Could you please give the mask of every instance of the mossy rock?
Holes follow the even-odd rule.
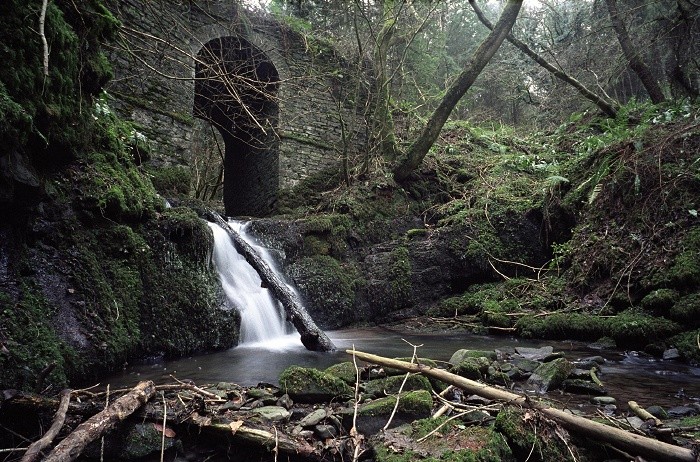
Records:
[[[695,330],[682,333],[675,336],[670,339],[669,342],[676,347],[683,358],[688,361],[695,364],[700,364],[700,347],[698,347],[698,343],[700,336],[700,329]]]
[[[534,370],[532,374],[528,380],[528,384],[536,387],[538,392],[544,392],[556,388],[566,379],[573,369],[573,365],[569,361],[564,358],[557,358],[558,359],[542,364]]]
[[[353,362],[348,361],[339,363],[332,365],[323,371],[327,373],[335,376],[341,379],[348,384],[354,386],[357,380],[357,372],[355,366]]]
[[[666,276],[670,285],[681,290],[700,287],[700,229],[696,228],[689,232],[683,239],[680,244],[680,253],[675,257],[673,265],[669,269]]]
[[[449,420],[445,416],[437,419],[421,419],[404,426],[390,430],[371,439],[370,443],[376,454],[375,460],[379,462],[412,462],[416,460],[424,460],[428,462],[508,462],[514,460],[511,451],[503,437],[488,426],[470,426],[464,427],[459,420]],[[417,441],[437,429],[434,433],[424,441]]]
[[[192,174],[189,168],[182,166],[164,166],[147,170],[151,177],[151,181],[154,187],[159,194],[165,197],[187,197],[190,192],[190,186]]]
[[[407,377],[404,385],[404,376],[392,376],[380,379],[371,380],[364,383],[364,392],[368,397],[377,398],[397,393],[403,384],[403,392],[421,390],[431,391],[432,387],[428,379],[421,375],[412,374]]]
[[[499,412],[493,428],[505,438],[516,460],[524,460],[544,462],[578,460],[573,459],[566,445],[558,434],[557,428],[548,420],[535,413],[529,419],[525,419],[521,413],[511,407],[505,407]]]
[[[671,320],[675,321],[684,326],[691,328],[700,327],[700,292],[683,297],[677,301],[670,310],[669,317]]]
[[[385,426],[394,409],[397,400],[397,396],[389,396],[364,403],[358,407],[357,416],[357,427],[359,432],[368,435],[376,433]],[[425,390],[403,392],[398,398],[399,404],[391,424],[391,428],[429,417],[432,410],[432,398],[431,393]],[[352,425],[353,409],[349,408],[343,412],[343,425],[349,430]]]
[[[453,365],[457,365],[467,358],[478,358],[482,357],[486,358],[491,361],[495,361],[497,358],[497,353],[492,350],[480,350],[460,349],[453,354],[448,362]]]
[[[678,292],[673,289],[657,289],[645,296],[640,303],[641,307],[647,312],[659,315],[666,315],[680,297]]]
[[[311,368],[307,368],[296,366],[291,366],[282,372],[279,379],[280,388],[291,397],[294,401],[302,403],[317,403],[347,398],[353,395],[353,390],[346,382],[334,375]]]
[[[472,380],[481,380],[488,370],[490,365],[490,361],[486,357],[480,356],[478,357],[465,357],[461,362],[450,369],[450,372]]]

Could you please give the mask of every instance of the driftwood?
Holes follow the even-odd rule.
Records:
[[[51,453],[45,458],[43,462],[56,462],[71,461],[77,458],[89,443],[99,438],[119,422],[124,420],[153,396],[155,392],[155,384],[149,380],[140,383],[125,395],[119,398],[101,412],[93,416],[81,424],[53,449]]]
[[[314,448],[302,438],[295,438],[272,427],[271,430],[255,428],[246,425],[241,421],[236,421],[229,423],[209,423],[200,426],[201,430],[223,436],[231,437],[233,441],[243,444],[251,445],[256,447],[265,448],[272,452],[293,456],[302,456],[314,460],[321,460],[320,456],[314,452]]]
[[[71,389],[64,389],[60,395],[60,404],[54,418],[51,426],[47,432],[38,440],[31,444],[21,460],[21,462],[34,462],[39,456],[40,452],[50,444],[56,436],[64,424],[69,405],[71,393]]]
[[[409,372],[419,373],[442,381],[460,388],[466,391],[486,398],[537,410],[546,416],[556,421],[563,427],[568,430],[587,437],[599,442],[606,443],[632,454],[661,461],[676,462],[698,462],[691,450],[659,441],[654,439],[634,434],[550,407],[526,397],[501,389],[489,386],[448,372],[443,370],[419,364],[410,363],[352,350],[346,350],[347,354],[352,354],[364,361]]]
[[[208,210],[205,217],[220,226],[228,232],[236,248],[259,274],[262,280],[272,291],[276,297],[282,304],[288,317],[301,336],[302,343],[308,350],[317,351],[332,351],[336,349],[332,341],[316,324],[304,308],[296,293],[288,287],[286,283],[280,279],[265,261],[256,253],[254,249],[237,234],[220,215],[212,211]]]
[[[628,405],[631,410],[640,418],[645,421],[649,421],[649,420],[653,421],[655,426],[661,426],[662,424],[661,420],[654,416],[650,413],[644,409],[635,401],[628,401]]]

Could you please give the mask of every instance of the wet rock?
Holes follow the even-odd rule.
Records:
[[[591,368],[599,366],[605,364],[605,359],[601,356],[592,356],[590,357],[582,358],[574,362],[574,363],[578,368],[590,370]]]
[[[636,429],[640,429],[645,423],[642,419],[636,416],[630,416],[625,418],[625,420],[632,428]]]
[[[605,388],[595,383],[588,380],[578,379],[567,379],[562,382],[562,387],[565,391],[573,393],[581,394],[585,394],[595,396],[599,396],[607,394]]]
[[[108,435],[105,440],[105,456],[111,459],[128,460],[133,460],[142,458],[152,454],[160,453],[163,434],[157,429],[157,425],[152,423],[146,423],[144,424],[128,424],[124,425],[115,433]],[[100,446],[99,442],[95,442],[89,448],[86,455],[98,458],[100,457]],[[173,437],[169,437],[167,430],[165,440],[165,450],[170,449],[176,444],[177,440]]]
[[[594,404],[599,405],[612,405],[616,404],[616,399],[610,396],[599,396],[591,398],[591,402]]]
[[[327,411],[323,408],[315,410],[303,418],[299,421],[299,425],[303,427],[312,427],[321,423],[327,416]]]
[[[528,379],[527,384],[536,389],[540,394],[557,387],[566,379],[573,368],[570,362],[563,358],[559,358],[550,362],[544,363],[539,366]]]
[[[246,395],[250,398],[260,400],[264,400],[275,399],[275,398],[272,392],[266,389],[258,388],[252,388],[247,390]]]
[[[316,425],[314,428],[315,433],[321,438],[325,440],[336,437],[338,433],[335,427],[331,425]]]
[[[278,406],[262,406],[264,407],[256,408],[254,412],[259,415],[268,420],[275,422],[279,422],[288,420],[291,414],[288,410],[282,407]]]
[[[461,420],[467,422],[476,422],[481,423],[492,419],[492,416],[488,413],[484,411],[477,410],[473,410],[468,412],[461,417]]]
[[[542,361],[549,356],[553,354],[553,347],[549,346],[545,346],[540,348],[520,347],[515,348],[516,353],[522,356],[523,358],[536,361]]]
[[[669,409],[667,411],[668,416],[673,418],[682,417],[687,417],[692,416],[698,414],[698,410],[692,407],[688,406],[677,406]]]
[[[662,356],[664,360],[676,360],[681,358],[680,354],[677,348],[672,348],[664,351]]]
[[[290,398],[288,394],[285,394],[279,398],[276,403],[277,406],[279,406],[283,407],[288,410],[292,408],[293,404],[293,400]]]
[[[588,369],[574,368],[569,375],[569,379],[572,379],[591,380],[591,376],[590,369]]]
[[[484,357],[494,362],[497,358],[497,354],[495,351],[485,350],[478,350],[460,349],[455,352],[452,356],[448,362],[453,365],[457,365],[467,358],[477,358]]]
[[[522,357],[515,357],[510,360],[510,363],[519,369],[524,372],[529,373],[533,372],[536,368],[540,366],[540,362]]]
[[[656,405],[652,405],[645,409],[652,415],[660,419],[668,419],[669,415],[663,407]]]
[[[279,380],[280,386],[294,401],[302,403],[318,403],[353,396],[354,392],[352,388],[345,382],[336,376],[311,368],[305,368],[297,366],[291,366],[281,373]]]
[[[432,388],[428,379],[421,375],[409,375],[404,383],[404,376],[392,376],[381,379],[373,380],[369,381],[364,384],[364,391],[367,397],[376,398],[385,396],[397,393],[403,384],[403,391],[424,390],[430,391]]]

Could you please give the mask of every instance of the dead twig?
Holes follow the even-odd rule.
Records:
[[[52,424],[48,431],[38,440],[31,444],[21,460],[21,462],[34,462],[39,456],[40,452],[50,444],[63,426],[70,401],[71,391],[70,389],[64,389],[60,394],[60,404],[58,409],[55,414]]]

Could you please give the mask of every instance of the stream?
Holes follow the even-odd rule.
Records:
[[[322,369],[352,358],[344,351],[354,346],[357,350],[389,357],[410,357],[413,351],[411,344],[422,345],[418,350],[419,356],[446,362],[455,351],[461,348],[476,349],[511,349],[517,346],[538,347],[550,345],[557,351],[563,351],[567,359],[573,360],[596,355],[603,356],[606,360],[599,375],[610,395],[617,399],[618,406],[633,399],[643,406],[658,405],[668,408],[700,401],[700,368],[678,362],[655,359],[642,353],[591,349],[581,342],[565,341],[524,340],[509,337],[477,336],[465,333],[421,334],[379,327],[370,327],[326,332],[339,349],[334,352],[314,352],[305,350],[296,333],[261,343],[250,343],[221,352],[169,361],[158,360],[148,364],[128,366],[122,373],[112,376],[105,382],[114,386],[132,386],[139,380],[153,380],[157,383],[172,382],[171,375],[181,380],[188,379],[200,384],[224,381],[236,383],[242,386],[254,386],[262,382],[277,385],[279,374],[291,364]],[[560,399],[584,408],[589,399],[585,396],[561,395],[558,390],[549,394],[550,399]]]

